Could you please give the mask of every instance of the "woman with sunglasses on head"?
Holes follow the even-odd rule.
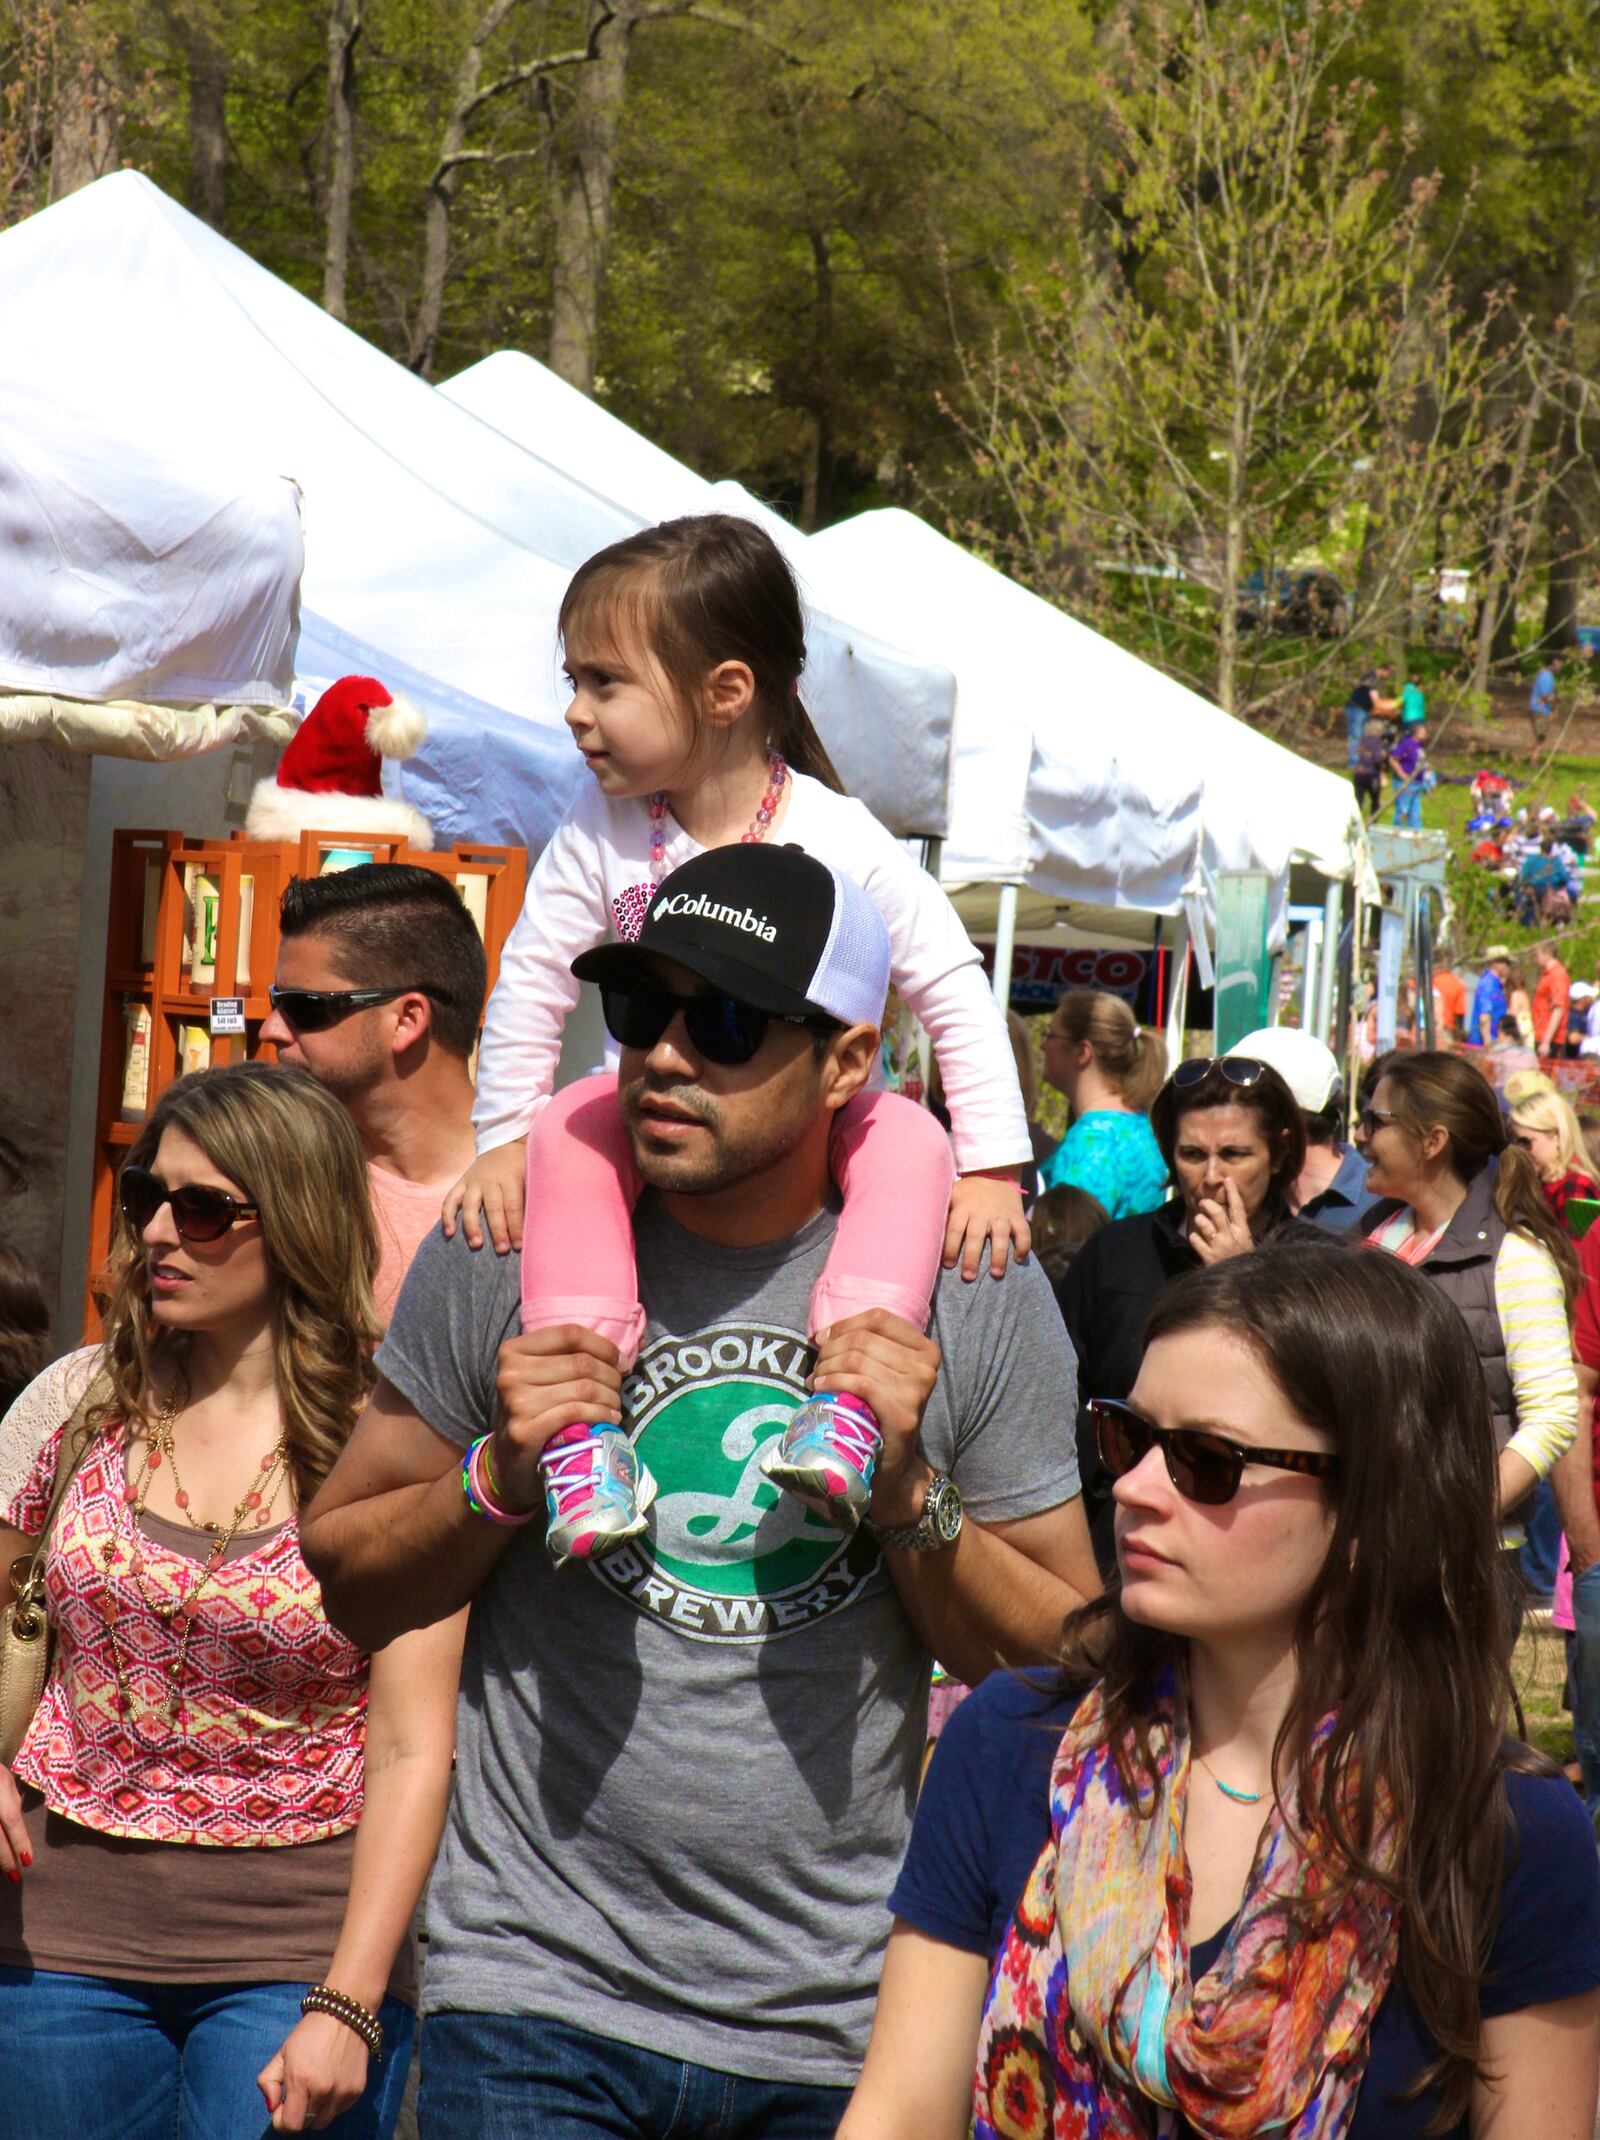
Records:
[[[1550,1210],[1532,1158],[1507,1133],[1495,1094],[1481,1072],[1459,1057],[1437,1050],[1389,1056],[1358,1119],[1357,1144],[1368,1164],[1368,1188],[1386,1200],[1368,1215],[1367,1241],[1415,1266],[1460,1310],[1472,1335],[1487,1381],[1499,1452],[1499,1495],[1506,1547],[1520,1546],[1523,1504],[1575,1438],[1578,1399],[1570,1328],[1578,1289],[1577,1260],[1571,1241]]]
[[[1294,1216],[1293,1195],[1305,1159],[1306,1139],[1302,1110],[1281,1075],[1257,1058],[1241,1055],[1180,1063],[1153,1102],[1150,1123],[1177,1192],[1156,1210],[1115,1221],[1087,1241],[1061,1284],[1059,1299],[1078,1359],[1078,1448],[1086,1511],[1102,1570],[1111,1567],[1111,1489],[1098,1464],[1088,1399],[1126,1396],[1139,1372],[1146,1318],[1156,1298],[1173,1277],[1245,1253],[1261,1242],[1300,1238],[1327,1246],[1331,1236]]]
[[[840,2140],[1129,2140],[1156,2132],[1180,2140],[1534,2140],[1591,2140],[1600,2075],[1600,1870],[1583,1805],[1550,1764],[1504,1735],[1514,1702],[1496,1586],[1495,1447],[1482,1382],[1461,1318],[1415,1273],[1388,1259],[1297,1250],[1234,1259],[1184,1278],[1157,1305],[1132,1399],[1096,1406],[1101,1447],[1115,1477],[1118,1581],[1068,1621],[1061,1675],[1028,1683],[997,1673],[958,1709],[935,1752],[899,1885],[872,2039]]]
[[[18,1404],[57,1412],[24,1486],[0,1510],[0,1569],[32,1550],[51,1500],[64,1435],[84,1450],[46,1540],[45,1591],[54,1643],[46,1689],[10,1769],[0,1766],[0,2140],[256,2140],[265,2126],[383,2140],[397,2121],[415,2025],[411,1920],[435,1850],[448,1794],[460,1628],[450,1622],[406,1637],[370,1660],[330,1627],[298,1546],[297,1514],[331,1467],[372,1385],[374,1242],[362,1151],[345,1110],[303,1072],[248,1063],[187,1076],[166,1090],[130,1151],[118,1185],[122,1215],[102,1347],[49,1368]]]

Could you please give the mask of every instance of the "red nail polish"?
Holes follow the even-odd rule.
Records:
[[[12,1884],[20,1884],[20,1873],[15,1869],[9,1869],[8,1876]]]
[[[33,1861],[30,1853],[24,1852],[20,1854],[20,1862],[23,1868],[31,1868]]]

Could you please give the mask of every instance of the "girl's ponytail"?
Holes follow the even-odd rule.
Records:
[[[768,745],[779,752],[795,772],[810,776],[836,793],[845,794],[844,785],[800,697],[797,686],[789,695],[786,711],[769,724]]]

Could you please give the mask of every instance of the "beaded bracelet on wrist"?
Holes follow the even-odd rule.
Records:
[[[378,2017],[351,1997],[325,1984],[311,1986],[302,1998],[300,2010],[303,2016],[313,2012],[325,2013],[338,2020],[362,2038],[374,2063],[381,2063],[384,2030]]]

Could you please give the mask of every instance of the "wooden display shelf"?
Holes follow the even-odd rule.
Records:
[[[491,990],[498,977],[501,950],[521,908],[526,882],[526,852],[519,847],[475,843],[428,852],[413,851],[406,841],[313,830],[286,842],[198,838],[167,830],[116,832],[113,845],[91,1203],[86,1336],[99,1334],[94,1292],[112,1240],[116,1171],[160,1093],[181,1073],[187,1028],[193,1067],[273,1055],[259,1037],[279,950],[278,919],[282,895],[292,877],[322,875],[329,853],[359,851],[375,862],[401,862],[429,869],[455,882],[484,937]],[[132,1009],[142,1008],[150,1018],[146,1080],[139,1107],[125,1105]],[[210,1033],[213,998],[243,998],[245,1034]]]

